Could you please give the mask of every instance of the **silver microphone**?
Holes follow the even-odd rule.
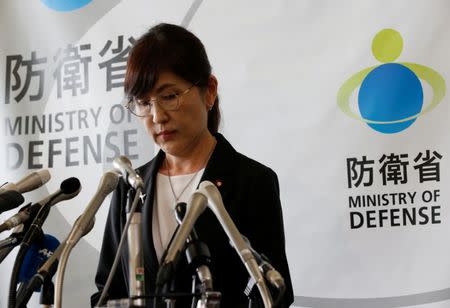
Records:
[[[119,175],[115,172],[111,171],[107,171],[101,178],[100,183],[94,196],[89,203],[82,214],[79,217],[74,224],[66,242],[68,243],[77,242],[83,235],[87,233],[86,231],[90,225],[92,220],[106,197],[109,194],[117,187],[119,179]]]
[[[69,236],[67,236],[65,240],[61,243],[53,253],[51,257],[39,268],[37,274],[35,275],[47,275],[54,263],[58,261],[66,245],[67,240]],[[84,233],[82,234],[80,238],[87,234],[88,233],[92,230],[95,223],[95,216],[89,223],[84,230]],[[79,219],[79,218],[75,221],[76,224]],[[79,240],[79,239],[75,242],[76,244]],[[44,280],[43,278],[42,281]]]
[[[144,258],[142,250],[142,202],[138,202],[144,189],[144,184],[142,179],[132,167],[130,160],[125,156],[119,156],[114,159],[113,163],[114,169],[120,173],[124,179],[133,189],[129,193],[129,203],[131,206],[127,208],[127,235],[129,260],[129,295],[132,297],[145,295]],[[145,305],[145,300],[140,298],[134,301],[135,305],[141,306]],[[133,192],[134,194],[134,198],[132,198]]]
[[[95,219],[95,215],[101,205],[108,194],[109,194],[117,187],[119,180],[119,175],[115,172],[109,171],[104,174],[101,179],[97,191],[84,211],[78,218],[64,243],[62,251],[60,253],[60,262],[59,262],[56,274],[56,286],[54,296],[55,307],[58,308],[62,306],[62,294],[64,275],[65,269],[70,252],[79,240],[92,229]]]
[[[250,275],[255,281],[262,297],[265,307],[272,307],[273,301],[264,279],[253,254],[248,244],[244,240],[242,236],[224,206],[220,192],[212,182],[204,181],[199,186],[199,191],[203,193],[208,199],[208,207],[212,210],[241,259]]]
[[[129,185],[135,189],[139,188],[143,189],[144,185],[142,178],[140,177],[132,167],[132,165],[129,159],[125,156],[119,156],[114,159],[113,164],[114,169],[118,171],[123,177],[127,182]]]
[[[140,195],[144,188],[144,184],[142,179],[132,167],[130,160],[125,156],[119,156],[114,159],[113,163],[114,169],[122,175],[124,179],[135,191],[133,201],[131,202],[132,194],[129,194],[129,200],[130,204],[136,204],[136,206],[127,207],[127,221],[129,221],[129,227],[127,231],[128,250],[129,258],[129,293],[131,297],[136,296],[145,296],[144,258],[142,250],[142,202],[139,202]],[[142,298],[134,301],[136,305],[141,306],[145,305],[145,301]]]
[[[48,170],[39,170],[28,175],[20,180],[16,183],[8,183],[0,188],[0,193],[6,191],[13,190],[22,193],[28,192],[38,188],[48,182],[51,177]]]

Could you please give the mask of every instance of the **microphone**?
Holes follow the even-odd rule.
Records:
[[[127,208],[127,235],[129,260],[129,285],[128,283],[130,297],[142,297],[132,302],[137,306],[144,306],[145,302],[142,298],[145,294],[144,259],[142,251],[142,202],[139,202],[140,195],[144,188],[144,184],[142,179],[132,167],[130,160],[125,156],[119,156],[114,159],[113,163],[114,169],[120,173],[128,184],[133,188],[128,194],[129,205]],[[134,198],[130,197],[134,194]],[[104,297],[102,293],[101,299]]]
[[[41,210],[44,205],[48,204],[49,207],[61,201],[73,198],[78,194],[81,188],[81,184],[77,178],[69,178],[62,182],[59,190],[36,203],[30,206],[27,206],[21,209],[19,212],[8,219],[0,225],[0,232],[11,229],[23,223],[28,221],[30,218],[34,219],[39,211]]]
[[[23,238],[23,231],[21,231],[19,227],[14,230],[17,232],[14,232],[7,238],[0,241],[0,265],[3,261],[16,246],[20,244]],[[20,227],[23,228],[23,225]]]
[[[144,259],[142,245],[142,210],[144,197],[141,193],[144,188],[144,184],[141,178],[132,167],[131,163],[127,157],[123,156],[118,156],[113,162],[114,170],[121,174],[132,189],[128,189],[128,204],[126,208],[126,212],[127,220],[125,224],[114,260],[112,269],[110,273],[97,305],[100,305],[105,298],[107,289],[108,289],[116,268],[121,249],[125,241],[125,236],[127,237],[128,255],[128,289],[130,298],[137,297],[139,298],[132,301],[133,305],[140,306],[145,306],[145,280]],[[57,305],[59,305],[60,298],[58,298]]]
[[[81,189],[81,185],[79,180],[75,177],[71,177],[63,181],[60,186],[60,189],[55,192],[37,203],[41,205],[41,206],[32,223],[29,230],[25,235],[23,240],[22,245],[29,245],[40,230],[43,223],[47,217],[50,211],[50,207],[59,202],[70,199],[78,195]]]
[[[15,260],[11,277],[10,282],[8,305],[9,308],[14,308],[16,301],[16,287],[18,275],[22,261],[27,250],[31,243],[36,240],[37,237],[42,234],[42,225],[48,216],[51,206],[61,201],[73,198],[78,194],[81,188],[81,184],[77,178],[72,177],[65,180],[60,184],[60,189],[38,203],[42,205],[32,222],[22,241],[21,246]]]
[[[49,259],[40,267],[35,276],[38,275],[44,276],[48,275],[50,270],[51,270],[52,266],[58,262],[63,251],[66,245],[66,244],[68,237],[66,237],[66,238],[57,248]],[[95,218],[91,219],[85,230],[85,231],[80,238],[87,234],[88,233],[92,230],[95,223]],[[77,222],[79,218],[78,218],[75,223],[77,223]]]
[[[189,264],[198,270],[199,267],[203,265],[207,265],[211,264],[211,259],[210,252],[208,246],[204,242],[200,241],[194,226],[192,229],[189,235],[186,240],[187,244],[186,251],[186,256]],[[180,226],[186,213],[186,202],[180,202],[175,206],[175,210],[176,220]]]
[[[26,222],[30,220],[30,216],[33,220],[37,213],[40,209],[42,205],[38,203],[38,204],[31,205],[31,203],[19,209],[19,212],[3,222],[0,226],[0,233],[6,230],[9,230]]]
[[[175,217],[179,225],[181,225],[186,213],[186,208],[187,206],[185,202],[179,202],[175,207]],[[198,238],[195,228],[196,227],[193,227],[187,239],[187,241],[197,240]]]
[[[1,193],[0,194],[0,213],[8,211],[17,207],[23,203],[24,202],[24,198],[21,193],[18,192],[14,190],[10,190],[12,191],[5,191]]]
[[[65,269],[70,252],[82,236],[89,232],[87,229],[91,230],[94,224],[95,215],[101,205],[108,194],[112,192],[117,186],[119,179],[119,175],[115,172],[109,171],[102,176],[99,186],[94,196],[82,214],[78,218],[64,243],[64,247],[61,253],[61,260],[58,266],[56,278],[55,307],[61,307],[62,303],[62,289]]]
[[[56,270],[59,259],[66,245],[67,237],[53,252],[45,262],[40,267],[28,282],[26,286],[18,291],[17,299],[17,303],[16,307],[25,307],[25,306],[31,297],[33,292],[41,286],[46,280],[51,278],[54,274]],[[85,230],[85,233],[81,236],[83,236],[91,231],[95,223],[95,219],[91,219],[89,224]]]
[[[28,192],[38,188],[48,182],[51,177],[48,170],[40,170],[30,174],[22,179],[16,183],[8,183],[0,188],[0,193],[12,190],[17,192],[22,193]]]
[[[52,206],[57,203],[62,201],[71,199],[78,195],[81,189],[81,184],[79,180],[75,177],[71,177],[61,182],[59,190],[40,201],[37,203],[43,206],[49,205],[47,206]]]
[[[32,244],[29,248],[24,258],[20,269],[18,278],[17,282],[20,282],[20,286],[18,292],[23,292],[25,286],[31,279],[38,269],[53,253],[58,246],[59,242],[53,235],[44,234],[40,241]],[[30,291],[30,297],[33,292],[39,292],[40,290],[39,286]]]
[[[251,251],[248,244],[243,239],[240,233],[224,206],[221,195],[217,187],[212,183],[208,181],[202,181],[199,186],[199,191],[203,193],[208,199],[208,205],[215,215],[241,259],[250,275],[255,281],[262,297],[265,307],[272,307],[272,298],[254,256]]]
[[[247,244],[250,250],[254,256],[260,269],[260,270],[268,282],[273,286],[279,290],[285,288],[285,284],[284,279],[280,273],[269,263],[269,259],[264,255],[259,253],[253,249],[248,238],[243,235],[242,237]]]
[[[114,169],[120,173],[129,185],[135,189],[135,191],[138,187],[142,189],[143,189],[144,185],[142,178],[140,177],[132,167],[132,165],[129,159],[125,156],[119,156],[114,159],[113,164]]]
[[[14,229],[12,234],[8,237],[2,240],[0,240],[0,263],[4,262],[3,261],[14,248],[21,243],[25,232],[24,230],[27,230],[29,226],[24,225],[20,225]]]
[[[32,244],[28,250],[25,256],[20,269],[19,273],[18,282],[28,283],[31,279],[37,272],[39,267],[43,265],[53,254],[56,249],[60,243],[53,235],[44,234],[41,240]],[[39,291],[38,289],[33,291]]]
[[[93,226],[89,227],[97,212],[99,208],[102,204],[107,195],[109,194],[117,187],[119,179],[119,175],[115,172],[111,171],[107,171],[101,178],[100,183],[94,196],[89,203],[82,214],[79,217],[74,224],[70,233],[67,238],[66,243],[76,243],[83,236],[89,232],[88,230],[92,229]]]
[[[211,264],[211,257],[210,252],[208,246],[204,242],[200,241],[196,232],[195,227],[193,227],[190,234],[187,239],[186,255],[188,262],[192,268],[195,268],[199,279],[202,285],[204,291],[209,291],[213,289],[213,285],[212,276],[211,272],[208,266]],[[175,209],[176,219],[179,225],[181,224],[185,215],[186,211],[186,202],[181,202],[176,205]]]
[[[196,221],[206,208],[207,204],[207,199],[203,193],[196,191],[191,196],[189,200],[189,205],[186,214],[175,235],[171,243],[165,252],[165,256],[157,275],[156,285],[160,287],[170,279],[174,273],[177,261],[186,241],[190,234]]]

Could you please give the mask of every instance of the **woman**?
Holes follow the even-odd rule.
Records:
[[[267,256],[273,265],[284,277],[287,288],[281,307],[288,307],[293,300],[292,287],[285,252],[285,242],[277,176],[271,169],[238,153],[218,131],[220,118],[217,80],[211,73],[211,68],[203,45],[197,37],[182,27],[168,24],[160,24],[152,28],[137,41],[130,52],[124,86],[128,99],[127,108],[141,119],[149,134],[161,149],[155,158],[137,170],[146,184],[146,198],[143,210],[143,231],[146,294],[154,293],[156,275],[161,258],[177,226],[173,209],[175,204],[182,201],[186,202],[201,181],[208,180],[216,184],[220,191],[226,208],[240,232],[248,238],[255,250]],[[222,293],[221,307],[248,307],[248,298],[243,294],[248,281],[248,274],[212,212],[208,208],[198,219],[195,226],[199,238],[208,245],[213,263],[211,268],[215,290]],[[101,292],[109,273],[125,221],[126,185],[121,181],[113,196],[105,232],[96,279],[97,286]],[[128,264],[125,256],[119,265],[108,293],[110,298],[128,298]],[[181,261],[177,269],[176,291],[190,292],[192,273],[188,272],[187,261]],[[256,291],[256,296],[251,307],[262,307]],[[99,296],[98,292],[91,298],[94,306]],[[189,307],[182,304],[178,307]]]

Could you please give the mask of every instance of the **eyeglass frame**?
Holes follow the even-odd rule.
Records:
[[[199,81],[192,84],[192,85],[182,92],[178,94],[174,94],[177,100],[177,104],[175,108],[173,109],[165,109],[163,106],[165,105],[160,104],[157,98],[155,97],[144,101],[141,105],[144,105],[148,110],[148,106],[152,106],[152,108],[155,103],[158,103],[159,107],[165,111],[175,111],[179,109],[181,104],[180,98],[184,95],[188,93],[193,87],[198,85]],[[129,97],[125,100],[127,101],[125,107],[134,115],[138,117],[146,117],[151,115],[151,111],[152,109],[145,115],[139,115],[132,111],[131,107],[130,109],[130,104],[138,104],[135,102],[136,98],[137,97]]]

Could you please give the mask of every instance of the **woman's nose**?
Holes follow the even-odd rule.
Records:
[[[167,122],[168,118],[167,112],[162,108],[160,107],[158,103],[154,103],[152,107],[153,107],[151,112],[153,120],[153,122],[157,124]]]

